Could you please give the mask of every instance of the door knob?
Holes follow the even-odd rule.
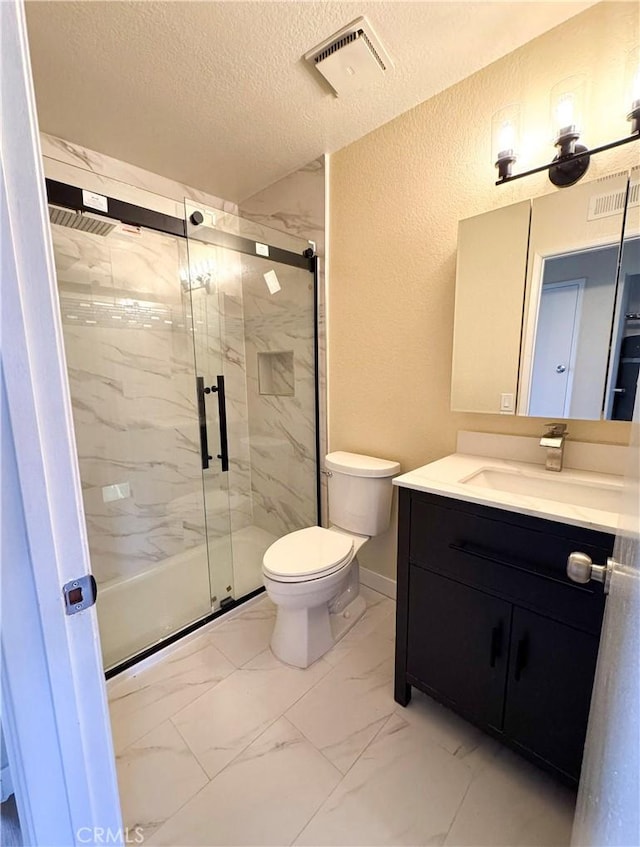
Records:
[[[573,581],[581,584],[585,584],[592,580],[602,582],[604,586],[605,593],[608,593],[611,574],[615,561],[612,557],[609,557],[605,565],[601,565],[593,564],[592,559],[585,553],[576,551],[571,553],[568,557],[566,571],[569,578]]]
[[[566,366],[562,364],[558,364],[556,367],[556,371],[559,375],[560,374],[564,373],[566,370]]]

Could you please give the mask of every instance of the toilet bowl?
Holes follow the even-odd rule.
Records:
[[[314,526],[292,532],[275,541],[265,553],[263,561],[263,579],[267,594],[277,607],[276,621],[270,646],[275,656],[285,663],[302,668],[307,667],[327,652],[357,621],[365,611],[366,603],[359,593],[359,567],[357,554],[370,537],[386,530],[389,526],[392,489],[391,478],[401,470],[398,463],[357,454],[341,452],[328,455],[325,460],[329,479],[329,514],[335,523],[328,528]]]

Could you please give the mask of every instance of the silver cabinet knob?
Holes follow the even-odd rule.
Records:
[[[592,559],[585,553],[576,551],[571,553],[568,557],[566,571],[569,578],[576,583],[585,584],[592,580],[604,583],[606,593],[607,592],[610,578],[614,563],[613,558],[608,557],[606,565],[599,565],[593,564]]]
[[[564,373],[566,370],[566,366],[562,364],[558,364],[556,367],[556,371],[559,375],[560,374]]]

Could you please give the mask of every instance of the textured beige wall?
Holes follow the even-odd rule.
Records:
[[[628,134],[623,88],[625,55],[638,41],[638,3],[600,3],[333,155],[330,168],[329,423],[330,449],[350,450],[399,460],[407,470],[453,452],[458,429],[538,435],[541,419],[450,412],[450,394],[457,220],[554,190],[544,173],[497,188],[491,160],[491,116],[512,100],[522,103],[525,144],[519,168],[539,165],[550,159],[549,91],[556,82],[576,72],[589,74],[589,99],[584,140],[594,146]],[[612,422],[570,422],[571,437],[579,440],[627,443],[630,425]],[[361,564],[388,576],[395,576],[394,529],[364,547]],[[589,180],[637,163],[637,143],[592,158]]]

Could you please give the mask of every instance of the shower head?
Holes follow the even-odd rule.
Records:
[[[51,223],[100,236],[106,236],[114,230],[118,224],[87,212],[80,212],[56,206],[49,204],[49,216]]]

